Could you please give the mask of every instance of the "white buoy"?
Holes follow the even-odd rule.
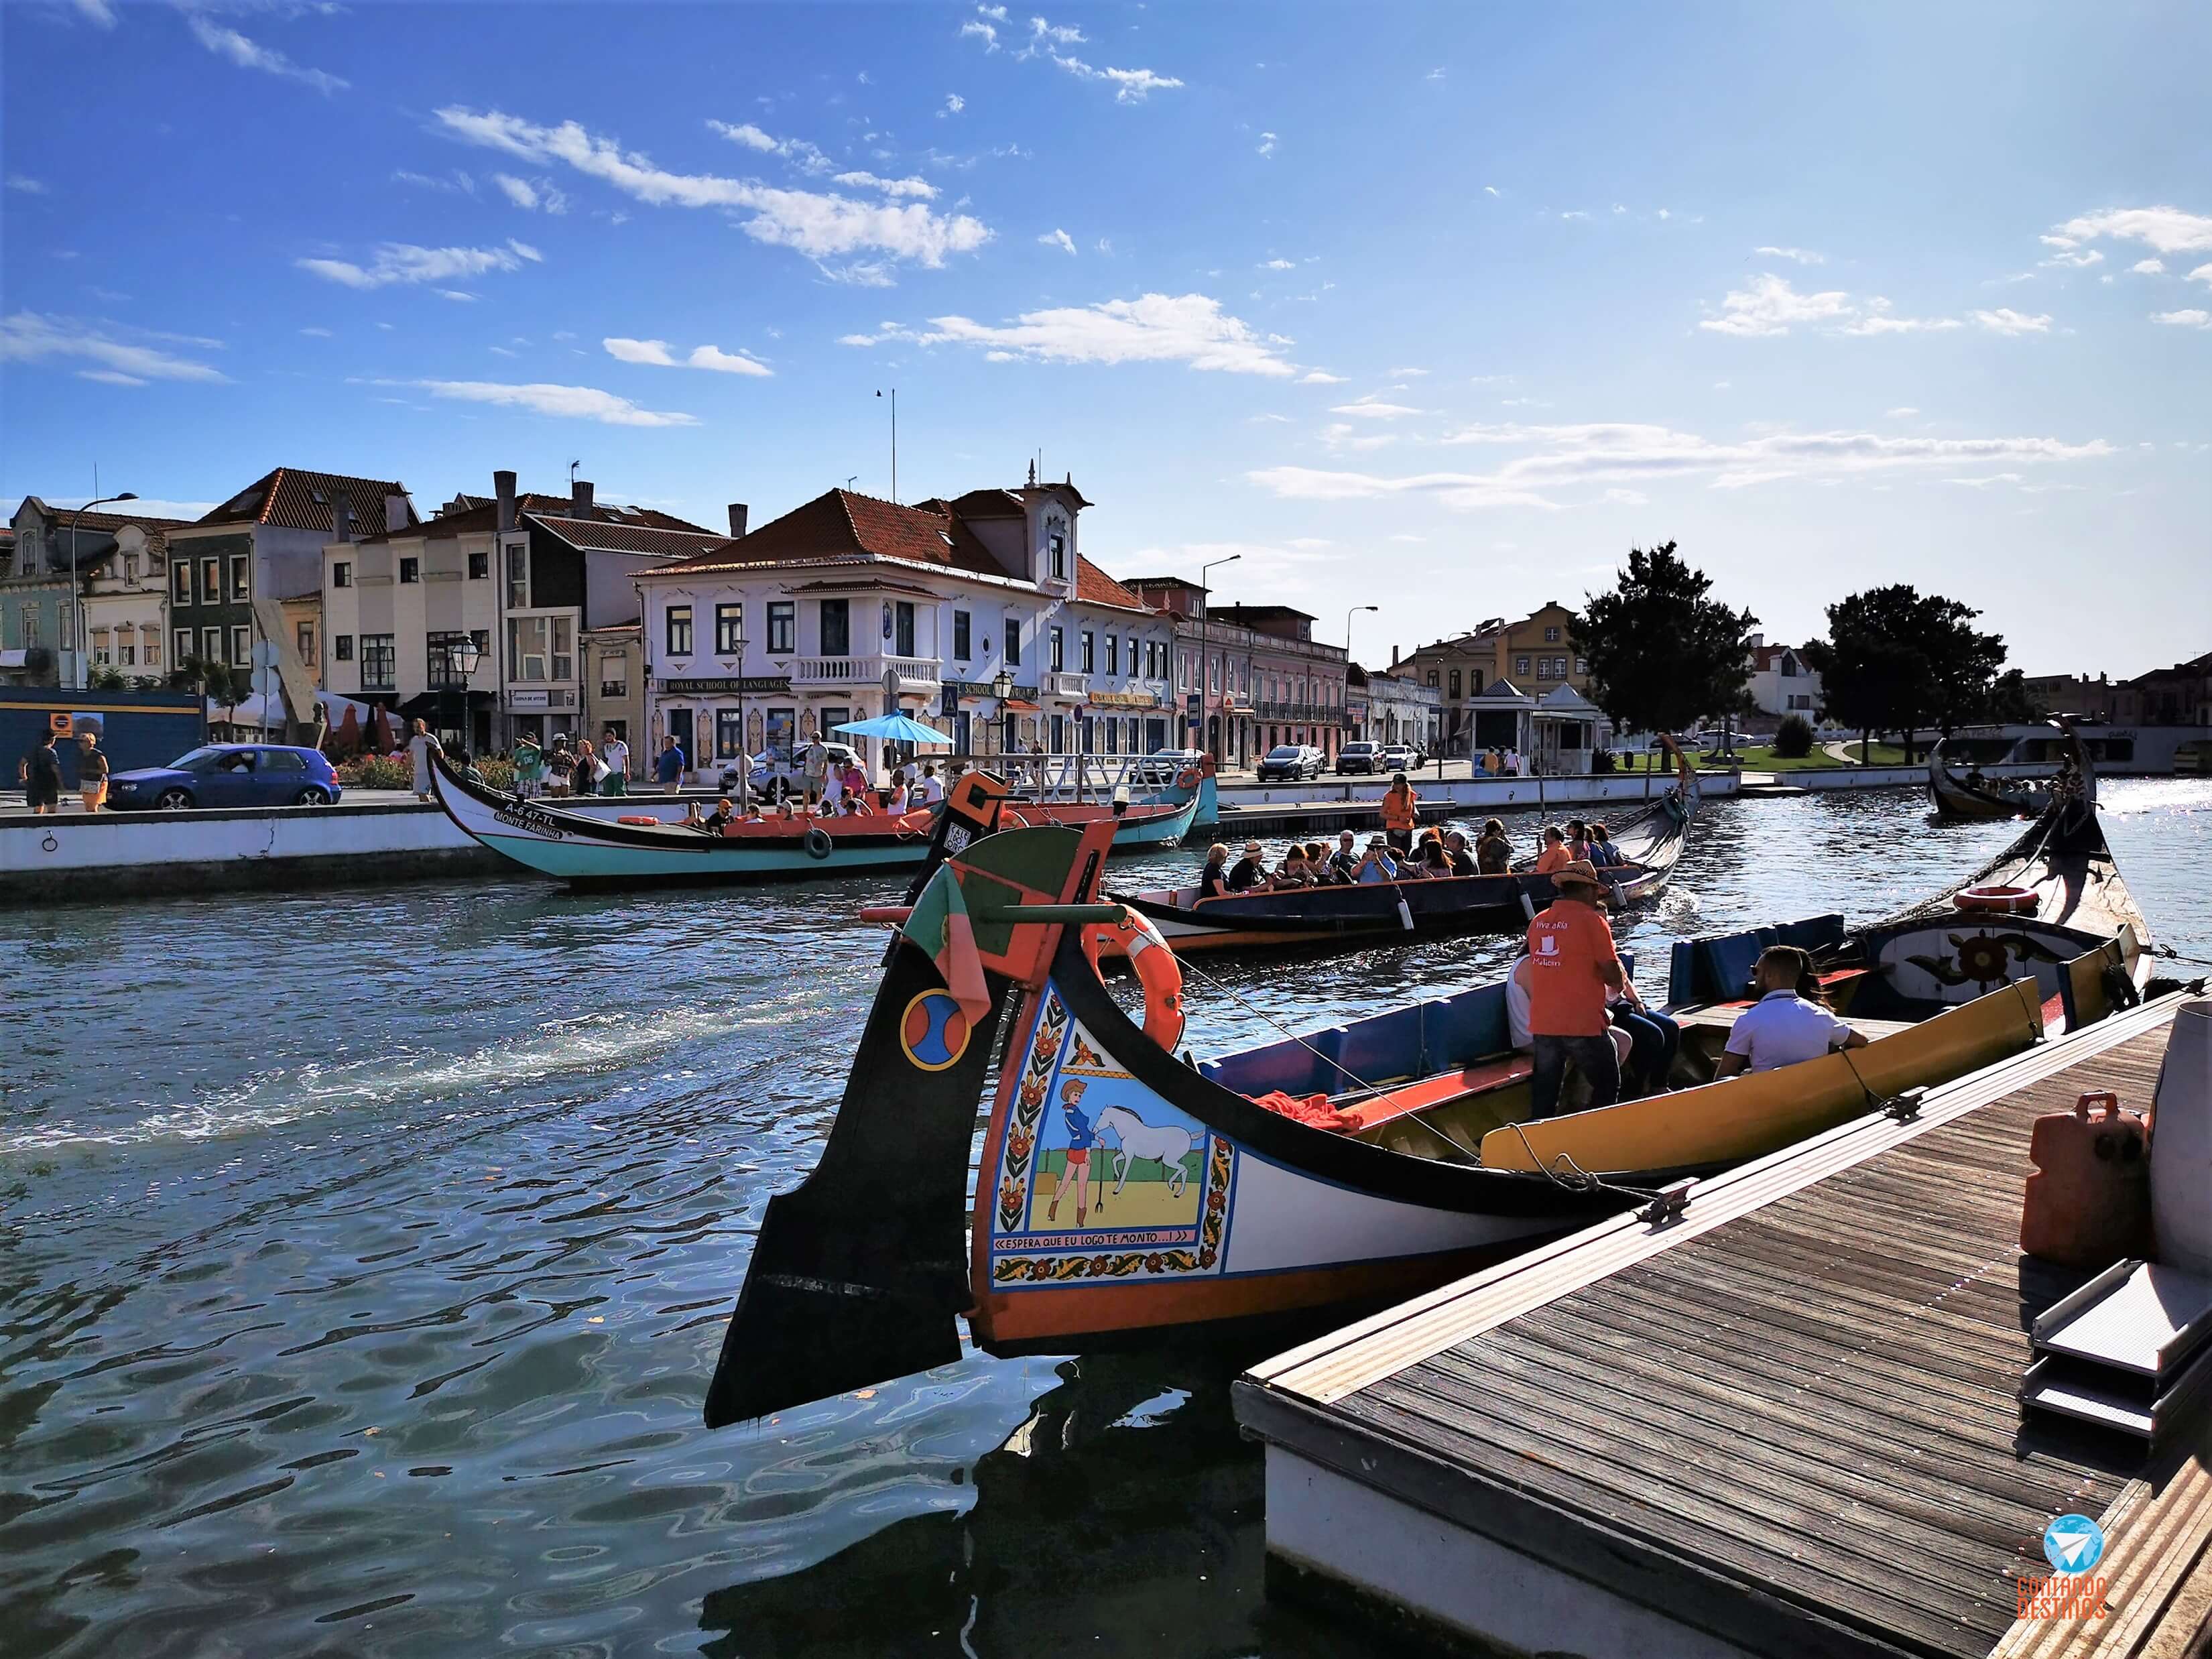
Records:
[[[2173,1021],[2156,1093],[2150,1169],[2154,1226],[2159,1262],[2195,1275],[2212,1279],[2212,998],[2199,998],[2181,1005]]]

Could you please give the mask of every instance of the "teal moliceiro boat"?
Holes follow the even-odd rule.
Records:
[[[940,815],[935,809],[843,817],[775,817],[732,824],[720,834],[636,813],[634,821],[588,815],[538,799],[526,799],[464,780],[439,759],[431,767],[436,799],[458,826],[475,841],[529,869],[583,888],[816,878],[918,867],[927,859]],[[979,822],[988,796],[991,829],[1003,806],[1008,828],[1053,823],[1073,828],[1110,819],[1115,823],[1114,849],[1176,843],[1187,834],[1213,788],[1212,777],[1193,770],[1150,799],[1130,804],[1118,814],[1111,805],[1012,802],[1003,782],[986,773],[969,772],[954,786],[948,800],[966,799],[971,779],[988,786],[972,805]]]

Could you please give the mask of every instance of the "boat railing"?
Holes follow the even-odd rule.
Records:
[[[979,763],[1004,776],[1020,799],[1053,804],[1111,801],[1118,787],[1127,784],[1131,799],[1139,799],[1172,785],[1182,767],[1174,760],[1148,757],[1091,754],[1036,754],[981,757]]]

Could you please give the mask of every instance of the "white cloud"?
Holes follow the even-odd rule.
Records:
[[[1388,375],[1394,379],[1403,379],[1426,377],[1431,371],[1425,368],[1407,366],[1394,368],[1388,370]]]
[[[475,303],[479,296],[469,291],[441,289],[434,291],[441,296],[451,301],[471,303]]]
[[[1632,423],[1564,425],[1479,425],[1453,434],[1445,441],[1522,452],[1489,471],[1440,471],[1396,477],[1284,465],[1247,473],[1248,480],[1289,500],[1347,501],[1429,495],[1462,509],[1504,505],[1559,508],[1557,492],[1583,485],[1632,487],[1647,481],[1705,477],[1714,488],[1737,488],[1788,477],[1826,482],[1864,473],[1913,468],[2063,464],[2110,455],[2114,450],[2102,439],[2074,445],[2052,438],[1933,439],[1849,432],[1773,433],[1741,441],[1719,441],[1659,426]]]
[[[686,361],[690,367],[715,372],[765,378],[772,376],[773,371],[765,365],[747,356],[726,354],[710,343],[695,347]]]
[[[1485,192],[1493,198],[1502,198],[1502,193],[1496,186],[1486,185],[1482,187]]]
[[[1398,434],[1390,433],[1363,433],[1349,422],[1340,422],[1324,426],[1318,434],[1325,447],[1333,452],[1370,452],[1387,447],[1397,441]]]
[[[194,37],[208,52],[228,59],[237,66],[297,81],[326,95],[349,86],[346,80],[322,70],[294,64],[283,52],[262,46],[237,31],[219,25],[197,13],[187,15],[187,26]]]
[[[1791,246],[1762,246],[1753,250],[1755,254],[1784,259],[1803,264],[1814,265],[1826,263],[1826,255],[1819,252]]]
[[[56,357],[88,359],[110,372],[143,380],[222,382],[228,378],[210,365],[179,356],[148,346],[118,340],[102,331],[70,319],[50,316],[25,310],[13,313],[0,322],[0,361],[31,362]]]
[[[2188,274],[2188,280],[2212,282],[2212,263],[2207,263],[2191,270]]]
[[[958,93],[947,94],[945,106],[938,113],[940,119],[958,113],[965,108],[965,100]]]
[[[1063,228],[1056,228],[1051,232],[1040,235],[1036,240],[1041,244],[1059,248],[1073,257],[1079,252],[1073,240]]]
[[[2053,321],[2050,315],[2031,315],[2002,307],[1995,310],[1977,310],[1971,313],[1974,320],[1984,328],[2002,334],[2013,335],[2048,332]]]
[[[1145,69],[1099,68],[1061,48],[1085,43],[1085,38],[1075,26],[1053,25],[1042,17],[1031,16],[1029,39],[1014,55],[1017,62],[1042,57],[1078,79],[1112,84],[1118,103],[1144,102],[1152,92],[1183,88],[1183,81]],[[981,40],[988,52],[999,50],[998,23],[1006,21],[1003,7],[977,7],[979,15],[963,23],[958,36]]]
[[[457,169],[446,178],[435,177],[405,169],[398,169],[391,175],[393,181],[442,193],[474,195],[476,181],[467,172]]]
[[[109,0],[74,0],[75,8],[85,19],[103,29],[112,30],[116,25],[117,20],[115,12]]]
[[[1385,420],[1394,420],[1427,412],[1415,407],[1386,402],[1375,394],[1368,394],[1343,405],[1333,406],[1330,412],[1352,417]]]
[[[514,205],[527,210],[541,210],[550,215],[562,215],[567,211],[568,203],[565,195],[557,189],[541,181],[534,183],[504,173],[494,173],[494,181]]]
[[[545,416],[589,420],[612,425],[658,428],[697,425],[697,418],[689,414],[647,410],[623,398],[596,388],[544,383],[517,385],[488,382],[425,380],[397,383],[418,387],[440,398],[520,409]]]
[[[310,326],[299,329],[298,332],[303,337],[324,338],[334,337],[332,331],[327,328]]]
[[[1263,270],[1279,271],[1285,271],[1296,270],[1296,263],[1289,259],[1279,257],[1262,263],[1257,267]]]
[[[935,186],[917,177],[894,179],[883,178],[866,171],[853,171],[836,174],[834,182],[857,189],[872,189],[890,197],[933,199],[939,193]]]
[[[993,24],[978,20],[970,20],[964,22],[958,32],[961,38],[978,38],[983,40],[987,53],[999,50],[996,28]]]
[[[1649,496],[1642,491],[1626,488],[1614,487],[1605,489],[1601,497],[1605,501],[1633,506],[1644,506],[1649,503]]]
[[[523,261],[538,262],[543,256],[526,245],[512,240],[500,248],[425,248],[413,245],[389,243],[380,246],[373,262],[366,267],[349,261],[324,258],[304,258],[295,261],[300,268],[353,289],[368,290],[395,284],[434,282],[519,270]]]
[[[2212,313],[2197,307],[2152,313],[2152,320],[2163,325],[2203,329],[2212,329]]]
[[[2149,275],[2157,275],[2165,273],[2166,267],[2162,259],[2154,257],[2138,261],[2130,268],[2131,274]]]
[[[665,341],[617,337],[603,338],[604,350],[618,360],[628,363],[675,367],[675,361]]]
[[[709,130],[742,147],[789,160],[805,172],[818,174],[827,173],[836,165],[817,147],[802,139],[777,139],[751,123],[733,125],[710,118],[706,124]]]
[[[940,216],[924,204],[861,202],[835,194],[775,188],[751,180],[672,173],[655,167],[647,158],[591,134],[573,120],[549,128],[497,112],[480,113],[450,106],[436,114],[444,129],[462,139],[532,161],[560,161],[650,204],[747,211],[743,228],[758,241],[792,248],[819,262],[872,252],[939,268],[953,253],[972,252],[991,238],[989,227],[967,215]],[[884,267],[863,262],[827,274],[865,285],[890,280]]]
[[[1256,149],[1256,153],[1262,157],[1272,157],[1277,146],[1277,135],[1271,131],[1262,131],[1260,136],[1261,141]]]
[[[1953,318],[1917,318],[1896,316],[1889,313],[1887,301],[1878,297],[1869,300],[1869,313],[1845,325],[1840,331],[1850,336],[1874,336],[1885,334],[1952,331],[1964,326],[1960,319]]]
[[[842,343],[866,346],[892,339],[925,345],[951,343],[985,349],[988,361],[1113,365],[1131,362],[1180,362],[1198,369],[1287,378],[1295,371],[1279,354],[1286,339],[1260,334],[1221,309],[1218,301],[1196,293],[1174,296],[1154,293],[1139,298],[1022,313],[1012,324],[994,326],[957,315],[933,318],[927,331],[886,322],[874,334],[843,336]]]
[[[2040,239],[2056,250],[2069,251],[2100,239],[2142,241],[2160,254],[2212,250],[2212,216],[2188,213],[2169,205],[2110,210],[2079,216],[2058,226]]]
[[[1905,418],[1916,416],[1920,412],[1916,406],[1898,406],[1884,411],[1887,418]]]
[[[1785,277],[1765,273],[1753,278],[1748,288],[1727,293],[1723,300],[1723,315],[1700,320],[1700,329],[1744,337],[1784,335],[1794,324],[1836,321],[1850,318],[1856,310],[1843,290],[1800,295]]]
[[[49,193],[47,185],[41,180],[26,174],[12,173],[6,177],[5,188],[9,191],[34,195],[45,195]]]
[[[143,386],[149,383],[144,379],[114,370],[76,370],[76,378],[94,382],[130,386]]]
[[[1310,371],[1300,378],[1300,384],[1322,385],[1335,385],[1346,383],[1348,378],[1316,369]]]

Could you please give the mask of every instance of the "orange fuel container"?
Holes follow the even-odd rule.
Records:
[[[2100,1270],[2127,1256],[2147,1258],[2153,1253],[2148,1134],[2142,1116],[2121,1108],[2116,1093],[2082,1093],[2073,1111],[2041,1115],[2033,1124],[2029,1157],[2037,1168],[2026,1182],[2020,1242],[2022,1250],[2060,1265]]]

